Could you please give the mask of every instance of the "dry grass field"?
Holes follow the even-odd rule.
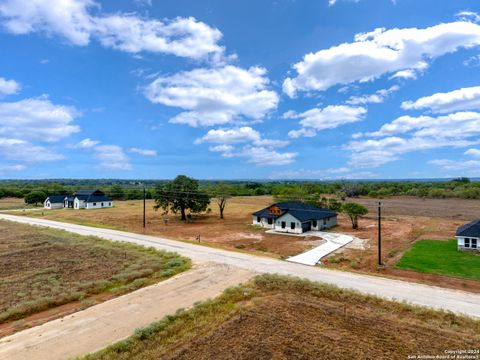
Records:
[[[376,207],[378,200],[368,198],[350,199],[368,206],[370,213],[359,222],[360,228],[352,231],[350,220],[343,215],[339,215],[339,225],[330,231],[352,234],[364,240],[362,249],[348,246],[322,260],[330,267],[365,272],[381,272],[385,275],[399,277],[446,286],[480,292],[480,283],[476,281],[396,269],[394,266],[405,252],[418,240],[423,239],[447,240],[453,238],[456,228],[465,222],[475,218],[480,218],[480,200],[444,199],[423,199],[411,197],[397,197],[383,200],[383,258],[386,268],[381,270],[377,270],[377,232]],[[195,217],[188,223],[181,222],[177,215],[169,215],[167,225],[159,212],[153,211],[153,201],[147,201],[147,234],[159,235],[180,240],[195,241],[199,234],[202,243],[234,250],[247,251],[277,257],[287,257],[308,249],[318,244],[317,238],[267,234],[261,229],[251,226],[251,213],[274,202],[271,196],[232,197],[227,204],[224,221],[219,219],[218,208],[213,200],[211,206],[212,212],[207,215]],[[64,209],[48,211],[39,211],[20,213],[32,216],[87,225],[111,228],[142,233],[142,201],[117,201],[113,209],[81,210]]]
[[[189,260],[172,253],[167,253],[128,244],[110,242],[92,237],[86,237],[56,230],[33,227],[0,220],[0,306],[0,336],[4,335],[25,326],[34,325],[117,295],[160,281],[188,268],[190,264]],[[53,313],[51,308],[58,308]]]
[[[21,209],[30,207],[32,206],[27,206],[22,198],[1,198],[0,201],[0,210],[1,210]]]
[[[85,357],[89,360],[199,359],[349,359],[407,359],[409,355],[444,355],[446,350],[465,349],[476,350],[480,341],[480,322],[448,313],[440,312],[387,301],[316,283],[271,275],[264,275],[254,279],[252,283],[226,290],[222,296],[199,305],[187,311],[181,311],[143,329],[137,330],[133,336],[98,353]]]

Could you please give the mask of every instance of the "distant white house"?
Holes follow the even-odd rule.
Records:
[[[105,196],[103,192],[99,190],[79,190],[72,196],[50,196],[45,200],[44,207],[48,209],[67,208],[82,209],[86,209],[109,208],[113,206],[113,199],[109,197]]]
[[[54,209],[63,208],[64,206],[64,202],[65,196],[63,195],[54,195],[46,198],[46,200],[44,202],[44,208],[49,209]]]
[[[480,220],[476,220],[469,223],[463,225],[458,228],[456,233],[457,245],[458,250],[480,251]]]
[[[331,228],[337,224],[337,213],[327,209],[318,208],[314,206],[299,202],[279,202],[269,206],[252,214],[252,224],[259,225],[265,228],[269,228],[279,232],[294,233],[298,234],[313,230],[322,230]]]

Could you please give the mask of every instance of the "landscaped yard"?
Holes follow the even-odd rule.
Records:
[[[404,255],[396,265],[398,268],[423,272],[480,280],[480,255],[469,252],[457,251],[457,240],[442,241],[432,240],[420,240],[413,245]]]
[[[81,301],[84,306],[88,305],[90,297],[108,293],[112,297],[163,280],[189,268],[191,264],[189,260],[176,254],[164,252],[124,243],[116,243],[92,237],[86,237],[62,231],[29,226],[6,221],[0,221],[0,318],[0,324],[13,320],[21,319],[31,314],[72,302]]]
[[[480,341],[480,322],[449,313],[441,312],[388,301],[317,283],[273,275],[263,275],[244,285],[226,290],[220,297],[198,305],[191,309],[168,316],[146,328],[137,330],[133,336],[85,359],[92,360],[203,359],[342,359],[406,359],[410,355],[445,355],[445,350],[460,349],[476,349]]]

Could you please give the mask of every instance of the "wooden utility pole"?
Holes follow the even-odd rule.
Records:
[[[381,247],[381,206],[382,206],[380,201],[378,204],[378,265],[380,266],[384,265],[382,264]]]
[[[146,190],[144,185],[143,192],[143,227],[145,230],[146,224]]]

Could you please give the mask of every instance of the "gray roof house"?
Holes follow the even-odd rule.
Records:
[[[457,246],[458,250],[480,251],[480,220],[476,220],[469,223],[463,225],[458,228],[456,232]]]
[[[44,203],[44,207],[49,209],[64,208],[86,209],[103,208],[113,207],[113,199],[109,197],[105,196],[103,192],[99,190],[79,190],[73,196],[57,195],[48,196]]]
[[[278,202],[267,207],[252,214],[252,224],[260,226],[281,232],[298,234],[313,230],[322,230],[330,228],[337,224],[337,213],[328,209],[324,209],[300,202]]]

